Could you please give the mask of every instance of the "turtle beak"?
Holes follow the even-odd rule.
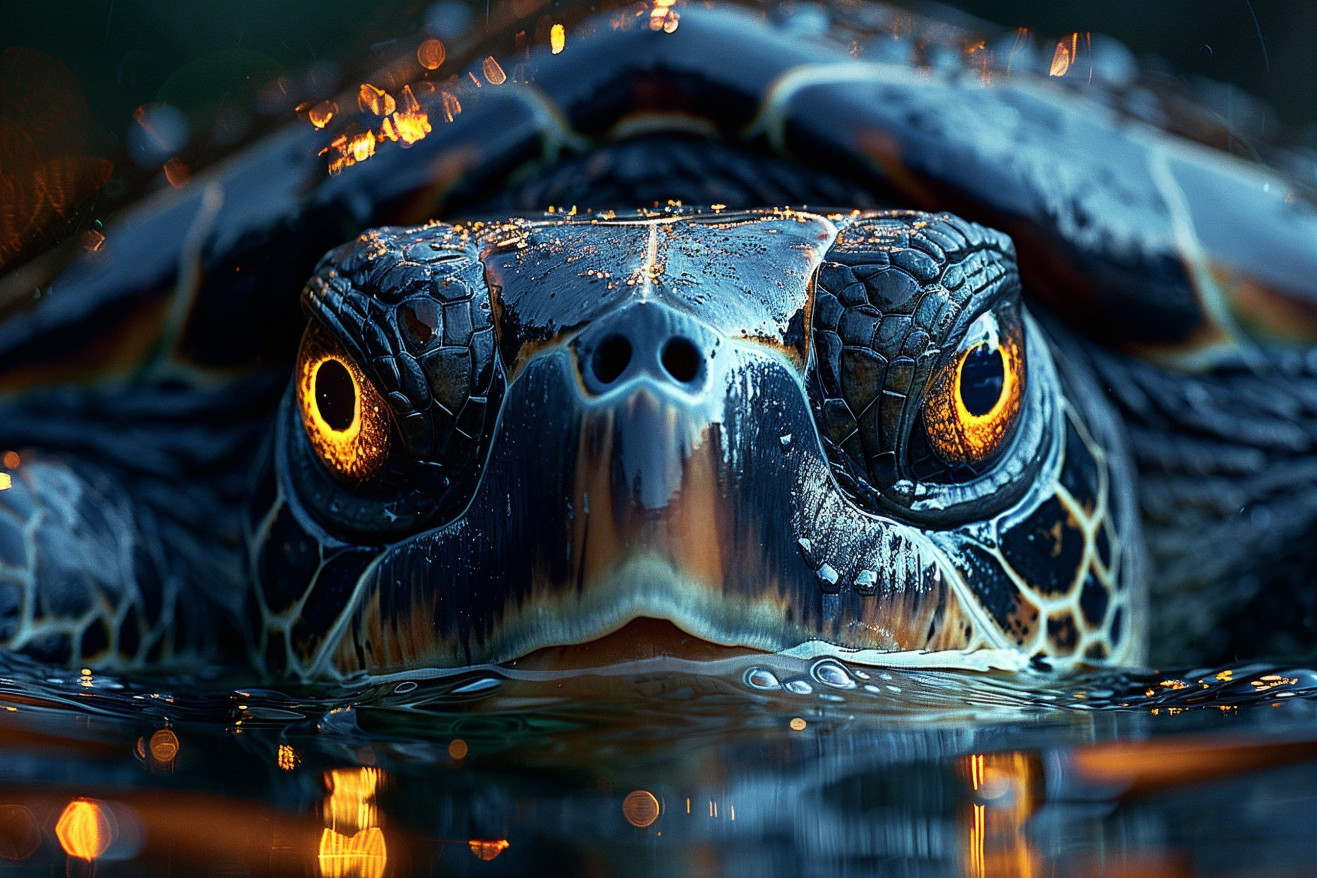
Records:
[[[562,651],[607,641],[609,658],[665,652],[704,656],[714,647],[777,651],[814,640],[878,649],[959,648],[976,635],[944,577],[941,557],[919,530],[860,511],[841,494],[829,472],[797,365],[783,350],[720,336],[697,320],[661,303],[641,300],[591,324],[569,342],[537,352],[513,377],[482,482],[462,518],[386,550],[367,573],[338,643],[327,643],[321,662],[345,671],[515,661],[541,650]]]

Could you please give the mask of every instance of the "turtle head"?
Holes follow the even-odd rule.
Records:
[[[261,647],[273,667],[313,675],[568,657],[792,649],[937,652],[991,648],[1102,661],[1131,657],[1138,538],[1112,424],[1079,373],[1056,366],[1042,333],[1023,311],[1011,244],[1005,237],[947,215],[676,212],[666,214],[376,230],[328,254],[304,291],[309,323],[276,428],[271,484],[252,532]]]

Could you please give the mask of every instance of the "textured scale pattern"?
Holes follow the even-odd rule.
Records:
[[[304,291],[304,303],[314,318],[329,328],[376,383],[407,448],[406,461],[384,477],[383,502],[362,504],[351,520],[335,522],[334,530],[378,529],[389,521],[409,531],[453,515],[471,496],[504,388],[504,377],[496,355],[491,303],[483,279],[483,266],[464,234],[446,226],[370,232],[328,254]],[[256,503],[260,518],[254,526],[256,606],[251,622],[254,647],[274,673],[304,666],[331,630],[378,550],[347,545],[325,533],[321,523],[308,518],[307,504],[291,502],[279,479],[272,496]],[[287,466],[299,476],[300,488],[318,497],[317,509],[335,505],[351,508],[352,495],[324,477],[300,436],[276,438],[276,446],[288,448]]]
[[[815,380],[811,386],[815,416],[837,480],[863,506],[880,511],[902,473],[898,457],[910,448],[905,439],[920,411],[924,386],[967,308],[1010,304],[1009,294],[1019,292],[1012,245],[1005,236],[947,214],[887,213],[855,220],[843,229],[818,271],[814,314]],[[1102,661],[1128,653],[1131,580],[1120,560],[1130,549],[1117,536],[1131,510],[1113,508],[1106,454],[1071,406],[1065,404],[1054,413],[1061,422],[1055,462],[1037,473],[1020,461],[1005,460],[1015,480],[1027,479],[1031,489],[1006,510],[930,535],[956,568],[966,588],[1008,646],[1032,656]],[[1017,449],[1008,456],[1030,456],[1029,449]],[[1067,386],[1066,394],[1093,390]]]
[[[1126,547],[1113,532],[1113,511],[1104,452],[1067,405],[1061,477],[1050,493],[1041,496],[1022,514],[1008,514],[981,524],[957,528],[954,540],[943,535],[935,540],[959,564],[968,584],[998,627],[1026,654],[1101,661],[1124,652],[1130,632],[1130,579],[1121,568]]]
[[[421,230],[402,235],[376,230],[329,254],[305,292],[306,301],[313,314],[335,328],[340,336],[358,342],[360,363],[371,370],[382,395],[388,400],[414,463],[442,482],[447,470],[461,465],[474,452],[485,429],[491,393],[497,396],[494,365],[494,330],[478,257],[468,250],[460,234],[452,232],[440,239]]]
[[[933,223],[926,214],[895,214],[856,222],[845,229],[820,270],[814,316],[814,340],[819,362],[815,407],[824,441],[844,453],[844,478],[856,493],[882,492],[898,478],[897,453],[918,412],[919,395],[943,352],[938,342],[958,320],[967,301],[991,287],[1018,283],[1013,257],[1009,238],[946,214],[937,215]]]

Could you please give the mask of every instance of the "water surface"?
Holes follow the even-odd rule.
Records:
[[[1308,830],[1317,820],[1317,671],[1266,667],[1077,676],[884,669],[780,656],[755,656],[706,664],[662,659],[571,674],[482,668],[319,688],[253,689],[185,679],[151,683],[45,669],[9,660],[0,683],[0,857],[42,874],[159,875],[754,875],[1067,875],[1312,874],[1317,852]]]

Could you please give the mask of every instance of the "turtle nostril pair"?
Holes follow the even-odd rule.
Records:
[[[620,335],[610,335],[599,344],[591,357],[590,368],[595,378],[604,386],[617,380],[627,368],[632,358],[632,345],[628,339]],[[690,340],[680,337],[672,337],[665,343],[660,356],[660,362],[664,370],[679,383],[689,384],[698,377],[701,357],[696,347]]]

